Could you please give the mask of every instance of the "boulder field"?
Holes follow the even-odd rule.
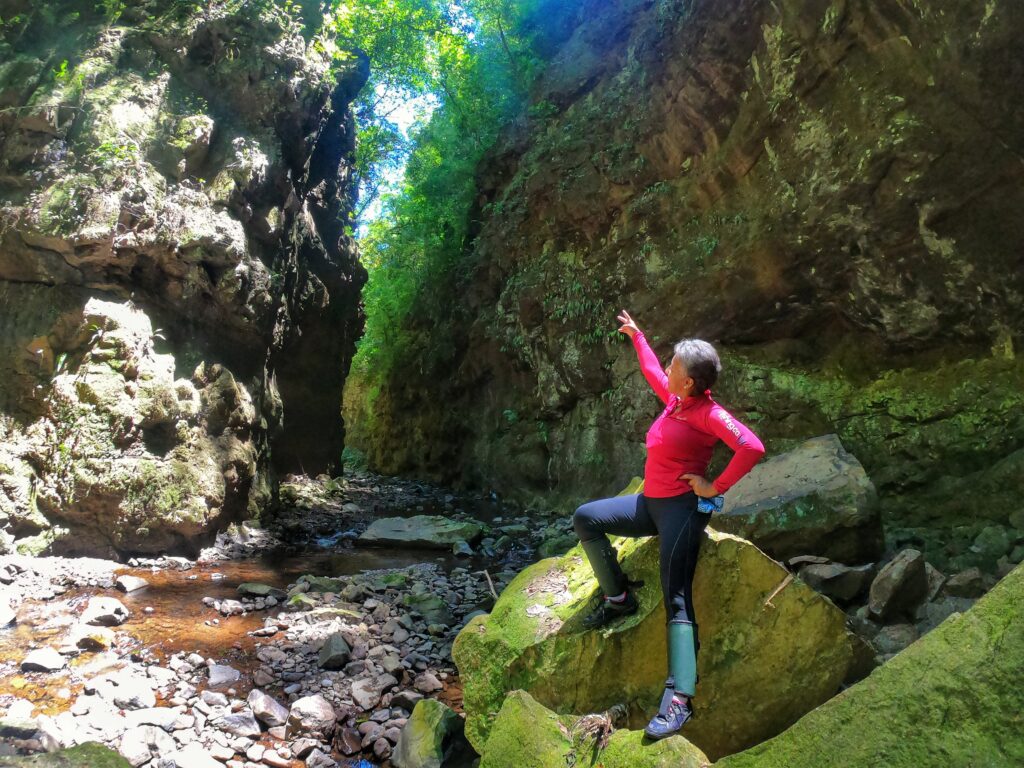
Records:
[[[593,574],[579,546],[561,557],[545,559],[523,570],[502,593],[490,614],[474,617],[459,634],[452,650],[464,687],[467,739],[482,752],[507,692],[521,688],[539,703],[560,713],[582,715],[623,705],[629,728],[642,727],[655,712],[667,672],[665,616],[658,572],[658,549],[656,539],[622,539],[617,542],[622,564],[630,578],[645,582],[638,594],[640,610],[600,631],[584,631],[580,624],[597,592]],[[873,654],[862,640],[847,630],[843,612],[745,539],[709,529],[701,551],[694,584],[695,606],[701,642],[695,700],[700,715],[688,728],[688,738],[712,759],[745,749],[781,732],[808,711],[835,695],[843,684],[870,670]]]

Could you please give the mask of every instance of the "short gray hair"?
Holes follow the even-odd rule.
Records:
[[[715,385],[722,368],[719,356],[713,345],[700,339],[683,339],[674,346],[674,354],[679,357],[686,367],[689,376],[694,379],[696,392],[701,393]]]

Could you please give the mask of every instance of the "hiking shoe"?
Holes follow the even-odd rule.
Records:
[[[683,704],[673,696],[668,703],[665,712],[656,714],[643,731],[649,738],[657,740],[670,736],[679,731],[686,722],[694,715],[689,703]]]
[[[638,610],[639,605],[632,592],[626,589],[626,599],[619,603],[615,602],[604,596],[599,597],[600,603],[595,611],[583,620],[582,625],[585,629],[596,629],[606,625],[621,617],[633,614]]]

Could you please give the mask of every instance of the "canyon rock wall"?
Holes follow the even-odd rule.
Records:
[[[916,544],[939,566],[1004,568],[1024,556],[1024,392],[1024,366],[1018,357],[1024,325],[1024,184],[1024,62],[1018,54],[1024,8],[1003,0],[920,4],[911,0],[732,0],[630,0],[616,4],[588,0],[536,86],[532,105],[479,168],[475,236],[451,282],[450,323],[413,316],[410,327],[444,354],[421,354],[380,377],[354,410],[353,440],[374,467],[487,487],[529,502],[575,502],[610,494],[642,466],[644,432],[658,407],[614,318],[628,307],[665,361],[678,338],[697,335],[718,344],[726,366],[715,397],[764,437],[772,454],[818,434],[837,433],[877,485],[890,545]]]
[[[33,551],[122,555],[173,550],[193,552],[228,521],[257,514],[274,500],[276,472],[337,470],[344,438],[340,409],[342,384],[363,322],[357,296],[366,276],[345,225],[353,203],[350,177],[355,135],[350,103],[368,76],[367,62],[355,54],[335,58],[316,30],[324,17],[315,3],[306,3],[302,20],[270,2],[185,3],[3,0],[0,6],[0,369],[0,518],[5,545]]]

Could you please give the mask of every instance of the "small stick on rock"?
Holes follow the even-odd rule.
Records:
[[[771,606],[774,610],[775,606],[770,602],[774,597],[793,580],[794,576],[790,572],[765,601],[763,605],[766,607]]]
[[[499,596],[496,591],[493,583],[487,569],[483,569],[483,573],[486,577],[492,594],[497,601]]]

